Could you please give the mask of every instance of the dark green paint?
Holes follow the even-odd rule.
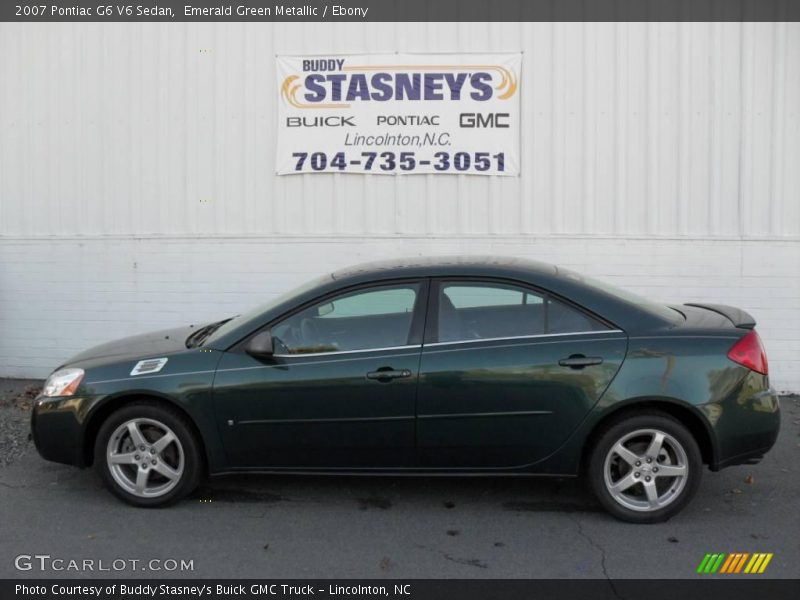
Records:
[[[736,328],[722,316],[700,308],[680,307],[688,319],[668,320],[617,297],[591,288],[550,266],[519,260],[480,260],[426,261],[409,265],[383,265],[339,273],[249,319],[239,319],[200,349],[184,347],[191,327],[143,335],[100,346],[76,356],[63,366],[81,367],[87,372],[75,397],[36,400],[33,413],[33,430],[38,449],[46,459],[84,466],[91,461],[91,439],[104,415],[125,402],[140,397],[156,397],[183,409],[193,422],[203,441],[211,474],[237,470],[336,470],[347,471],[502,472],[569,475],[578,473],[586,443],[601,420],[622,409],[656,401],[693,427],[712,469],[757,459],[773,445],[779,426],[778,401],[766,378],[726,359],[727,350],[748,331]],[[565,336],[487,341],[326,355],[255,358],[243,350],[247,338],[296,308],[337,291],[374,282],[439,277],[485,277],[530,285],[571,301],[619,330],[576,337]],[[168,357],[168,363],[158,375],[129,376],[138,359]],[[603,357],[603,364],[577,369],[559,366],[557,360],[575,354]],[[410,370],[413,376],[386,382],[368,379],[365,373],[387,367]]]

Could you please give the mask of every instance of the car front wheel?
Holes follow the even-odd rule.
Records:
[[[113,413],[101,426],[95,445],[95,465],[103,481],[116,496],[135,506],[152,507],[167,505],[180,499],[193,491],[199,481],[201,470],[201,457],[198,444],[187,420],[177,411],[155,403],[142,402],[128,405]]]
[[[652,523],[665,521],[676,514],[689,502],[699,486],[702,464],[699,447],[688,429],[672,417],[661,413],[638,413],[613,422],[601,432],[594,446],[589,463],[589,482],[599,501],[611,514],[625,521],[640,523]]]

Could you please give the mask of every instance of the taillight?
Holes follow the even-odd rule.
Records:
[[[768,363],[766,354],[760,338],[757,332],[753,330],[737,341],[729,351],[727,357],[731,360],[741,365],[764,375],[768,375]]]

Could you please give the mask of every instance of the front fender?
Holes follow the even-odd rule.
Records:
[[[167,368],[157,374],[145,375],[130,375],[132,365],[130,361],[87,367],[86,375],[79,389],[79,395],[63,398],[36,398],[32,416],[33,436],[40,454],[46,459],[81,466],[91,465],[94,439],[106,417],[119,407],[134,400],[144,398],[156,399],[172,406],[184,414],[194,426],[205,450],[208,467],[211,472],[226,469],[226,459],[214,417],[212,397],[214,374],[222,352],[199,349],[170,357]]]

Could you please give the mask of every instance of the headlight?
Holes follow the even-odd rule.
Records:
[[[74,394],[78,387],[84,375],[84,370],[79,368],[67,368],[54,371],[45,382],[42,393],[46,397],[69,396]]]

